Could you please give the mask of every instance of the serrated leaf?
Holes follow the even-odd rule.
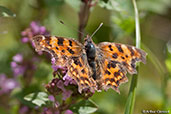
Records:
[[[73,105],[73,107],[72,105],[70,109],[75,113],[80,114],[90,114],[97,111],[98,107],[97,106],[93,101],[89,100],[83,100],[78,103]]]
[[[23,98],[28,101],[30,101],[34,104],[38,106],[42,106],[44,104],[45,105],[48,100],[49,102],[48,95],[48,94],[44,92],[39,92],[37,93],[32,93],[28,95],[27,95]]]
[[[16,14],[15,14],[9,9],[3,6],[0,6],[0,17],[16,17]]]

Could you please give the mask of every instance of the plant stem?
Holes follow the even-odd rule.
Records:
[[[79,15],[79,29],[78,38],[79,43],[80,42],[84,41],[82,40],[83,38],[83,34],[81,33],[84,33],[84,30],[87,24],[90,12],[90,9],[92,0],[82,0],[83,3],[80,10]]]
[[[138,75],[133,75],[131,82],[130,90],[129,91],[128,98],[126,104],[125,114],[133,114],[134,105],[135,101],[136,92],[138,77]],[[135,20],[136,34],[136,47],[139,48],[140,48],[141,39],[140,32],[140,31],[139,16],[137,7],[136,2],[135,0],[132,0],[134,8],[135,16]],[[140,68],[137,68],[137,72],[138,70]]]

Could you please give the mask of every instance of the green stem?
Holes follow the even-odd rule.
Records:
[[[138,75],[133,75],[131,82],[130,90],[129,91],[128,98],[126,104],[125,114],[133,114],[134,105],[135,101],[136,92],[138,77]],[[141,40],[140,31],[139,16],[137,7],[136,2],[135,0],[132,0],[134,8],[135,14],[135,20],[136,34],[136,47],[139,48],[140,48],[140,44]],[[138,67],[137,70],[139,69]]]

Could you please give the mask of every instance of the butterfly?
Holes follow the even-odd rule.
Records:
[[[96,91],[107,90],[110,88],[114,89],[115,91],[119,93],[119,85],[128,81],[128,79],[126,75],[128,71],[131,75],[137,73],[136,68],[136,62],[141,62],[145,63],[146,61],[146,52],[133,46],[128,45],[124,44],[107,42],[102,42],[96,45],[93,41],[91,37],[87,35],[87,36],[84,40],[84,44],[82,44],[76,40],[69,38],[53,36],[36,35],[32,40],[35,46],[36,51],[44,51],[50,53],[53,59],[54,57],[55,61],[55,64],[63,67],[67,67],[68,70],[67,73],[71,78],[75,80],[78,85],[78,90],[80,93],[85,89],[90,89],[90,91]]]

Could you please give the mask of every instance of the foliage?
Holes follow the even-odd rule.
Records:
[[[139,16],[134,12],[135,8],[132,1],[124,0],[13,0],[13,3],[9,0],[0,0],[0,36],[1,40],[0,45],[0,95],[1,99],[0,104],[0,113],[23,114],[33,114],[41,113],[45,114],[52,113],[57,113],[71,114],[75,113],[84,114],[111,114],[115,113],[119,114],[124,113],[141,113],[142,110],[161,110],[166,111],[170,110],[171,104],[170,90],[171,84],[171,48],[170,18],[171,20],[170,11],[171,6],[168,0],[137,0],[137,5]],[[97,92],[84,91],[84,93],[80,94],[74,81],[65,75],[66,69],[54,65],[48,54],[36,53],[34,49],[34,46],[31,41],[32,37],[39,34],[46,35],[54,35],[68,37],[72,37],[81,41],[84,36],[80,33],[88,34],[92,34],[97,27],[102,21],[104,24],[94,36],[93,40],[97,43],[104,41],[117,42],[134,45],[134,44],[139,45],[148,53],[147,64],[145,65],[141,64],[138,69],[139,71],[138,75],[129,76],[129,82],[124,84],[120,87],[120,94],[118,94],[112,90]],[[136,93],[129,92],[129,85],[136,86]],[[53,77],[54,72],[59,70],[62,72],[62,78],[59,76]],[[138,33],[142,40],[136,40]],[[137,21],[139,18],[140,24],[136,27]],[[141,28],[141,35],[136,31]],[[61,20],[64,24],[60,24]]]

